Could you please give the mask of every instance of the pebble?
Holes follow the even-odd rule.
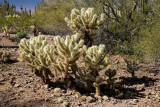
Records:
[[[5,79],[2,77],[0,77],[0,82],[4,81]]]
[[[21,92],[25,92],[25,89],[23,88],[21,88],[17,91]]]
[[[90,96],[86,98],[88,103],[91,103],[96,101],[96,99]]]
[[[66,93],[66,90],[61,90],[62,93]]]
[[[117,104],[117,100],[112,100],[113,105],[114,104]]]
[[[62,103],[62,106],[65,107],[69,106],[69,103],[65,101]]]
[[[15,84],[14,87],[16,87],[16,88],[21,86],[19,85],[21,84]]]
[[[133,99],[133,100],[136,104],[138,101],[138,99]]]
[[[44,85],[40,87],[42,88],[40,89],[48,89],[48,85]]]

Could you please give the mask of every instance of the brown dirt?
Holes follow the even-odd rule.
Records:
[[[1,63],[0,66],[0,107],[54,107],[54,106],[58,107],[62,106],[62,103],[59,103],[57,99],[61,98],[69,103],[68,106],[73,107],[81,106],[86,107],[160,107],[160,97],[156,96],[159,94],[160,95],[160,70],[159,72],[160,61],[148,63],[140,63],[140,68],[136,73],[137,79],[130,79],[130,74],[126,72],[126,67],[123,58],[117,55],[111,56],[111,59],[114,64],[114,68],[118,70],[117,78],[118,76],[119,78],[117,82],[122,88],[120,89],[121,93],[118,95],[108,97],[110,99],[106,101],[99,97],[95,99],[91,97],[94,93],[88,93],[82,94],[86,96],[86,100],[82,101],[74,95],[76,92],[72,90],[68,90],[64,89],[60,92],[56,93],[53,91],[55,87],[49,87],[41,82],[41,79],[33,74],[30,70],[29,67],[25,66],[25,63],[19,62],[17,61],[18,53],[17,54],[18,47],[18,43],[12,42],[8,39],[2,36],[2,33],[0,36],[0,49],[9,50],[12,54],[12,58],[11,56],[12,61],[7,63]],[[52,39],[51,36],[46,36],[50,39],[48,40]],[[142,85],[144,82],[145,86],[143,88]]]

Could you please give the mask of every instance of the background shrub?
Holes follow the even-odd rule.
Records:
[[[10,37],[11,40],[14,41],[18,41],[19,42],[22,38],[26,38],[27,34],[27,32],[22,30],[21,31],[16,33],[15,35]]]

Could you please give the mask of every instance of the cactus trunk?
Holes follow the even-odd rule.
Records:
[[[93,39],[92,39],[90,34],[88,33],[90,32],[85,31],[84,34],[84,38],[83,36],[84,41],[84,45],[88,46],[86,47],[91,47],[93,43]]]
[[[95,86],[96,92],[95,96],[96,94],[96,96],[100,96],[100,86],[98,84]]]
[[[136,77],[135,76],[135,75],[134,71],[131,72],[132,78]]]

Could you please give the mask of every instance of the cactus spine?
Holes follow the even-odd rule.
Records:
[[[83,36],[85,43],[85,45],[90,46],[92,46],[93,42],[93,30],[95,30],[99,28],[99,26],[103,24],[105,20],[105,15],[102,13],[99,18],[97,14],[95,14],[94,9],[95,8],[89,8],[87,9],[83,8],[80,10],[74,8],[73,10],[72,8],[70,19],[66,17],[65,20],[67,22],[67,26],[71,28],[74,32],[80,32]]]

